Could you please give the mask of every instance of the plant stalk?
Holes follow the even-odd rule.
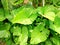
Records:
[[[42,0],[42,4],[44,8],[45,5],[45,0]]]

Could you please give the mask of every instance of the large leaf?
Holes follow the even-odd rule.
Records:
[[[59,22],[60,18],[60,15],[59,17],[60,13],[60,11],[57,15],[56,13],[56,16],[54,20],[54,22],[50,21],[50,28],[56,32],[60,34],[60,20]]]
[[[52,21],[54,21],[56,15],[55,14],[57,9],[53,6],[51,4],[50,6],[46,6],[37,8],[38,13],[42,15],[44,17]]]
[[[33,32],[31,34],[31,38],[30,43],[33,44],[37,44],[41,42],[44,42],[47,38],[49,36],[49,32],[50,32],[48,29],[44,28],[45,27],[41,24],[39,25],[38,26],[34,28]]]
[[[23,7],[19,8],[15,10],[12,11],[13,16],[14,14],[12,21],[11,19],[12,23],[16,23],[25,24],[32,24],[33,22],[37,17],[36,11],[34,10],[32,9],[34,8]]]

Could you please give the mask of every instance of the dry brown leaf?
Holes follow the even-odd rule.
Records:
[[[24,0],[24,4],[27,4],[29,1],[30,0]]]

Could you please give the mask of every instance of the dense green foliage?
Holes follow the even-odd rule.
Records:
[[[6,45],[60,45],[60,0],[0,0],[0,45],[3,45],[1,44]]]

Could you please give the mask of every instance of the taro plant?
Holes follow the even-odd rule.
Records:
[[[0,0],[0,45],[60,45],[60,0]]]

